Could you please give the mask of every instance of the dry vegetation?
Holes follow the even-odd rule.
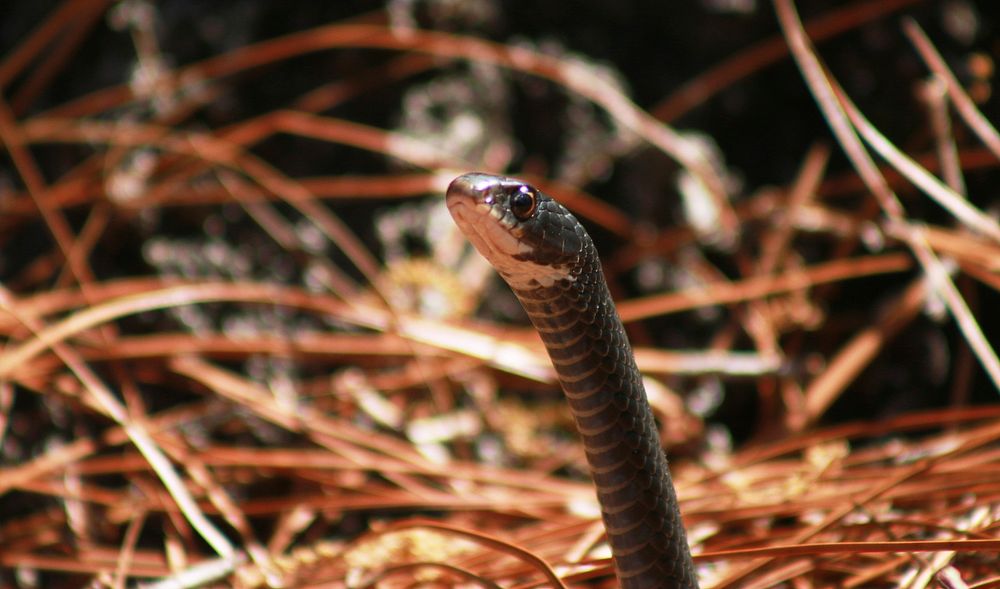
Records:
[[[526,20],[522,3],[393,0],[387,3],[165,3],[65,0],[4,3],[0,84],[0,587],[337,587],[348,586],[611,587],[614,583],[585,466],[546,359],[511,298],[453,227],[440,201],[444,185],[462,170],[483,169],[527,177],[567,204],[594,230],[662,425],[704,587],[1000,587],[1000,371],[995,350],[1000,264],[997,188],[1000,136],[991,124],[995,18],[986,2],[905,0],[811,4],[802,24],[790,0],[776,0],[745,14],[705,0],[684,25],[639,11],[594,23],[595,2],[545,30],[554,3],[538,2]],[[662,26],[664,32],[629,58],[625,45]],[[663,60],[664,42],[692,53]]]

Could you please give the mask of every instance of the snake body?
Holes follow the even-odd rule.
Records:
[[[512,288],[544,343],[569,404],[582,440],[596,488],[619,582],[624,589],[697,587],[697,580],[666,459],[628,339],[609,292],[593,242],[577,219],[556,201],[520,180],[473,172],[456,178],[447,189],[447,206],[460,229]]]

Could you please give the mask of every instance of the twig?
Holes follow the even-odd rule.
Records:
[[[40,343],[42,347],[36,353],[49,348],[62,359],[89,392],[97,407],[122,427],[138,450],[143,454],[189,522],[215,551],[224,558],[232,558],[235,553],[234,548],[226,538],[206,517],[172,465],[153,439],[145,425],[132,419],[125,408],[95,374],[64,345],[60,337],[46,339],[42,334],[52,332],[33,317],[20,313],[8,293],[0,289],[0,306],[16,317],[35,334],[34,342]],[[6,371],[0,367],[0,380],[10,371],[9,366]],[[14,354],[5,353],[0,359],[0,364]]]

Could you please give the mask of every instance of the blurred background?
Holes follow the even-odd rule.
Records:
[[[922,165],[976,213],[962,217],[886,158],[875,158],[903,213],[888,214],[841,149],[788,48],[774,4],[749,0],[674,2],[393,0],[388,2],[5,0],[0,9],[0,587],[116,586],[187,571],[235,548],[246,566],[224,559],[213,581],[221,586],[457,582],[458,571],[406,564],[433,560],[505,584],[544,582],[538,570],[441,531],[373,549],[391,526],[419,517],[496,535],[558,564],[567,583],[612,584],[581,454],[550,370],[516,300],[458,234],[443,206],[443,187],[463,171],[480,170],[528,178],[573,209],[594,237],[644,372],[701,552],[787,544],[809,525],[806,507],[833,514],[857,481],[840,469],[870,467],[890,478],[912,442],[915,456],[950,429],[995,424],[997,388],[988,350],[998,334],[997,152],[990,133],[968,122],[916,40],[925,35],[987,122],[996,120],[997,7],[989,1],[801,2],[800,17],[831,78],[896,149]],[[882,557],[840,568],[794,559],[749,570],[723,559],[702,561],[707,586],[770,586],[791,580],[897,583],[913,563]],[[955,527],[960,499],[989,484],[995,465],[976,461],[984,479],[934,496],[925,485],[904,492],[918,517]],[[873,526],[846,531],[837,541],[933,535]],[[967,315],[923,280],[930,268],[949,274]],[[968,579],[989,568],[974,551],[963,569]],[[721,476],[770,461],[737,484]],[[207,520],[176,506],[187,492]],[[827,489],[821,506],[806,502],[808,487]],[[733,519],[719,521],[719,496]],[[865,448],[878,458],[849,458]]]

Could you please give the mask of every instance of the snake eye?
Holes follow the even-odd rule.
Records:
[[[537,208],[537,194],[532,188],[526,185],[522,185],[518,189],[511,197],[509,202],[510,210],[518,220],[524,221],[531,217]]]

